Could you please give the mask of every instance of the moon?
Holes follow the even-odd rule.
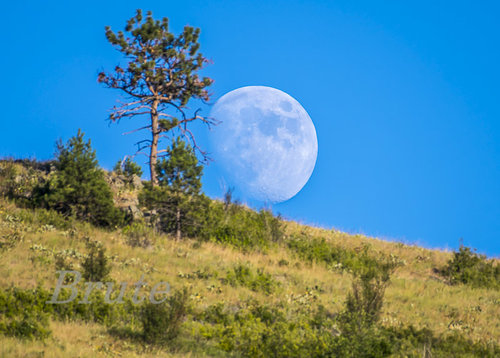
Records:
[[[296,195],[308,181],[314,169],[317,157],[318,145],[315,127],[308,114],[299,102],[284,92],[274,88],[263,86],[249,86],[236,89],[224,95],[216,102],[211,111],[210,116],[221,123],[214,128],[211,137],[211,147],[213,159],[223,171],[226,182],[235,187],[252,199],[268,203],[276,203],[285,201]]]

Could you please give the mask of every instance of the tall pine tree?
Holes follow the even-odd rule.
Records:
[[[158,150],[159,141],[168,131],[177,130],[193,143],[194,148],[205,154],[197,145],[194,137],[188,126],[192,121],[200,121],[209,125],[216,123],[211,119],[200,115],[198,110],[188,115],[185,108],[190,99],[209,100],[208,86],[214,81],[207,77],[200,78],[197,73],[208,61],[199,51],[199,40],[200,29],[186,26],[178,36],[170,32],[168,19],[154,20],[150,11],[144,18],[141,10],[137,10],[137,14],[128,21],[124,31],[113,32],[110,27],[106,27],[106,37],[113,46],[123,53],[128,62],[126,67],[116,66],[113,73],[99,72],[98,81],[109,88],[119,89],[128,100],[122,105],[114,107],[109,118],[112,122],[117,122],[124,118],[145,116],[149,117],[149,124],[136,130],[150,130],[152,139],[146,139],[138,143],[139,147],[138,152],[149,148],[149,162],[152,186],[156,186],[158,182],[156,170],[158,158],[166,155],[165,150]]]

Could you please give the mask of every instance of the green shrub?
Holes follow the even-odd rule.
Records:
[[[282,266],[288,266],[289,264],[289,262],[285,259],[281,259],[278,261],[278,265],[281,267]]]
[[[101,282],[106,280],[111,270],[111,267],[105,254],[105,249],[100,242],[92,240],[88,240],[87,245],[88,253],[81,264],[83,271],[82,277],[88,281]]]
[[[158,165],[158,172],[159,186],[153,187],[149,184],[145,185],[139,197],[141,204],[152,212],[152,222],[162,231],[175,234],[178,239],[182,236],[196,237],[203,241],[212,241],[231,245],[245,250],[266,249],[275,243],[281,242],[283,237],[282,223],[280,217],[274,217],[270,211],[266,210],[256,212],[233,202],[230,194],[226,195],[225,202],[214,201],[200,193],[202,168],[199,164],[191,148],[180,141],[176,141],[168,150],[168,159],[161,161]]]
[[[60,253],[56,253],[55,256],[55,265],[56,271],[73,271],[74,269],[72,262],[66,257]],[[74,275],[69,274],[65,275],[65,276],[63,284],[67,284],[73,282],[75,278]]]
[[[445,358],[452,357],[470,357],[495,358],[500,355],[500,345],[493,343],[474,342],[458,333],[443,335],[437,335],[427,328],[417,329],[411,325],[407,327],[386,327],[381,329],[380,332],[391,345],[393,351],[398,353],[398,356],[419,357]]]
[[[19,166],[15,164],[13,160],[2,160],[0,163],[0,194],[10,199],[14,199],[18,197],[25,192],[25,188],[21,188],[20,178],[21,170]]]
[[[149,227],[143,223],[137,222],[133,222],[123,228],[122,232],[126,235],[126,240],[127,244],[133,247],[141,247],[145,248],[151,246],[153,242],[152,238],[154,235],[153,229]]]
[[[0,252],[5,251],[6,251],[15,247],[16,245],[24,240],[24,235],[21,231],[17,230],[11,231],[13,232],[2,234],[0,236]]]
[[[335,246],[327,241],[323,238],[299,236],[293,236],[288,239],[286,243],[289,249],[295,254],[302,259],[311,262],[315,262],[324,263],[335,268],[346,269],[354,273],[360,272],[367,269],[379,266],[379,261],[368,254],[368,247],[365,246],[360,252],[354,250],[350,250]]]
[[[105,302],[105,296],[103,290],[94,290],[89,297],[90,304],[80,304],[79,302],[84,298],[85,292],[84,284],[80,284],[77,297],[73,301],[62,304],[51,304],[46,302],[52,299],[52,293],[40,287],[33,289],[21,289],[13,287],[0,291],[0,320],[11,319],[16,318],[17,320],[22,319],[24,314],[34,317],[40,317],[47,315],[62,321],[74,320],[91,321],[108,325],[119,324],[127,324],[135,321],[138,311],[138,306],[132,303],[130,298],[124,297],[124,304],[114,304]],[[71,295],[71,291],[66,289],[62,289],[58,298],[60,300],[67,300]]]
[[[500,289],[500,264],[494,262],[494,260],[488,260],[484,255],[480,255],[473,251],[469,248],[461,245],[458,251],[454,253],[453,258],[449,260],[447,264],[440,272],[444,277],[448,278],[451,284],[457,284],[461,283],[470,285],[474,287],[483,287],[496,289]]]
[[[224,283],[227,283],[233,286],[244,286],[249,288],[254,291],[262,291],[267,293],[271,293],[278,284],[272,277],[270,274],[266,273],[261,269],[253,270],[247,265],[239,264],[234,267],[233,269],[228,271],[225,279],[222,279]]]
[[[305,309],[302,305],[296,306],[288,304],[266,305],[253,300],[233,306],[217,303],[196,314],[194,320],[199,323],[198,330],[199,339],[203,339],[216,342],[218,347],[232,356],[251,357],[337,357],[357,358],[362,357],[421,357],[424,350],[429,354],[425,357],[497,357],[500,352],[499,346],[493,343],[489,344],[474,342],[459,334],[447,335],[437,335],[426,329],[416,329],[412,326],[386,327],[364,321],[360,324],[358,315],[336,315],[317,305],[311,309]],[[345,330],[346,319],[351,319],[350,326],[357,329]]]
[[[24,312],[21,317],[17,317],[4,321],[5,320],[0,321],[0,332],[8,336],[12,336],[20,338],[33,339],[44,339],[50,336],[51,332],[48,326],[48,320],[46,315],[41,314],[36,316]]]
[[[203,239],[226,244],[245,250],[254,250],[256,249],[265,250],[271,246],[282,241],[283,237],[282,223],[280,217],[274,217],[271,212],[264,210],[257,212],[236,204],[233,204],[225,209],[225,204],[220,202],[212,202],[207,213],[207,217],[205,221],[205,227],[201,235]]]
[[[360,278],[355,280],[352,285],[352,290],[348,295],[345,303],[346,307],[345,311],[342,316],[346,329],[359,329],[363,326],[371,326],[379,320],[383,303],[383,299],[385,288],[385,282],[378,279],[373,279],[368,276],[364,275]],[[351,323],[355,323],[355,327],[350,326]]]
[[[76,223],[69,217],[67,217],[58,212],[54,210],[49,210],[38,208],[33,211],[32,219],[34,224],[41,226],[46,225],[50,225],[57,229],[64,230],[72,229]]]
[[[321,326],[314,325],[310,315],[316,316],[317,314],[308,310],[303,310],[302,305],[295,308],[287,305],[264,305],[253,300],[234,307],[225,306],[219,303],[209,307],[197,318],[201,321],[206,323],[200,329],[200,335],[217,342],[218,347],[234,356],[249,357],[326,357],[331,356],[334,340],[332,320],[328,318],[322,320]]]
[[[48,316],[41,306],[34,303],[34,296],[33,291],[27,291],[11,288],[6,291],[0,291],[0,333],[21,338],[34,339],[44,339],[50,335],[50,331],[48,328]]]
[[[189,295],[187,289],[186,288],[175,292],[162,303],[156,304],[149,302],[145,303],[140,314],[140,320],[142,324],[142,333],[144,341],[148,343],[162,345],[167,344],[177,337],[180,332],[182,323],[187,313],[188,307],[188,299]]]
[[[336,318],[342,335],[338,340],[335,349],[337,354],[347,357],[384,357],[394,352],[393,345],[380,329],[375,324],[379,321],[382,310],[385,289],[389,281],[394,266],[388,263],[377,268],[371,267],[365,268],[362,272],[355,275],[352,285],[352,289],[347,296],[344,309]]]
[[[0,194],[15,201],[18,205],[32,207],[32,199],[34,190],[40,183],[45,181],[47,175],[52,169],[53,165],[52,161],[41,162],[30,159],[5,159],[0,161]]]
[[[43,230],[45,228],[50,228],[64,230],[73,229],[75,222],[69,218],[53,210],[48,210],[40,208],[31,209],[27,208],[21,208],[23,209],[16,210],[14,215],[15,219],[23,228],[28,230],[36,228],[39,230]]]

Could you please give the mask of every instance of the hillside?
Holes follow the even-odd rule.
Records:
[[[182,288],[188,288],[189,309],[183,318],[179,336],[165,346],[147,344],[135,338],[133,332],[141,326],[133,317],[126,323],[69,316],[65,321],[53,314],[48,314],[48,327],[52,333],[45,338],[36,340],[0,334],[0,356],[63,357],[89,357],[114,356],[135,357],[170,356],[265,356],[264,349],[259,351],[266,327],[276,330],[287,322],[314,317],[319,323],[297,321],[294,327],[287,326],[276,347],[293,350],[293,344],[306,347],[307,340],[340,335],[335,323],[335,318],[343,309],[352,285],[356,265],[379,260],[388,260],[396,266],[385,292],[382,313],[377,325],[410,335],[405,329],[430,330],[423,343],[418,339],[420,333],[403,342],[388,355],[399,357],[445,357],[447,348],[459,357],[487,356],[499,354],[498,341],[500,334],[500,291],[495,288],[482,288],[463,284],[453,285],[437,272],[453,257],[453,253],[367,237],[302,225],[293,221],[281,220],[282,239],[263,247],[248,248],[217,241],[186,238],[178,241],[143,224],[132,224],[114,229],[101,229],[84,222],[66,219],[53,211],[26,208],[5,196],[0,201],[0,287],[5,296],[13,287],[30,292],[38,287],[52,293],[57,281],[56,269],[62,265],[81,271],[83,259],[89,252],[89,241],[100,241],[111,267],[110,278],[116,283],[124,281],[131,285],[143,275],[150,286],[162,281],[168,282],[173,292]],[[137,190],[112,184],[115,202],[135,212],[137,208]],[[30,169],[16,163],[17,173],[14,179],[19,185],[42,180],[44,168]],[[238,322],[238,314],[246,318]],[[260,313],[267,308],[268,316]],[[5,185],[7,178],[0,176]]]

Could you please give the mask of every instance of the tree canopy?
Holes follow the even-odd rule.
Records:
[[[109,118],[113,123],[125,118],[145,115],[149,117],[149,124],[136,130],[151,130],[151,138],[139,142],[138,153],[149,148],[149,164],[152,183],[154,187],[158,183],[156,170],[157,158],[166,155],[166,150],[158,150],[159,141],[167,132],[178,130],[175,136],[182,135],[192,143],[194,149],[199,150],[206,159],[206,153],[198,147],[194,135],[187,125],[191,122],[200,121],[208,125],[217,123],[212,119],[200,115],[200,109],[189,115],[186,106],[191,98],[206,101],[211,97],[207,89],[214,81],[207,77],[200,77],[198,73],[209,61],[199,51],[199,43],[200,29],[186,25],[178,37],[169,31],[169,20],[165,17],[161,20],[155,20],[149,11],[144,18],[141,10],[137,10],[137,14],[126,22],[125,31],[113,32],[109,26],[105,28],[107,40],[124,55],[128,62],[126,66],[116,66],[113,73],[99,72],[98,81],[109,88],[120,89],[128,100],[118,106],[113,107]]]

